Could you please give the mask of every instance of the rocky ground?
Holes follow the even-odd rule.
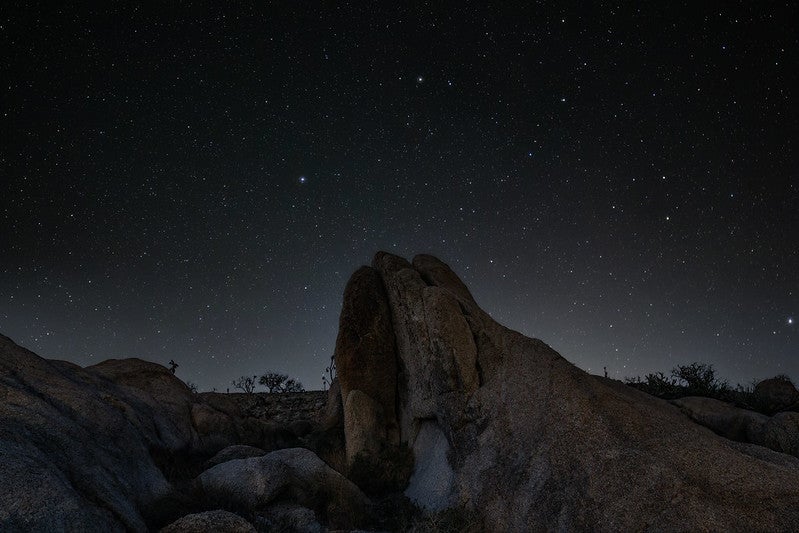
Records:
[[[527,338],[494,322],[475,302],[468,290],[446,264],[430,256],[417,256],[412,262],[381,252],[370,266],[357,270],[346,287],[335,352],[340,377],[328,393],[258,394],[194,393],[164,367],[137,359],[111,360],[85,368],[61,361],[45,360],[0,335],[0,531],[314,531],[363,529],[405,531],[791,531],[799,524],[799,430],[795,414],[760,415],[704,399],[661,400],[618,382],[584,373],[539,340]]]

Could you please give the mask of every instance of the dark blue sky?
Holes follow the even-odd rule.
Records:
[[[404,255],[431,252],[455,268],[487,311],[503,324],[543,340],[584,369],[621,378],[694,361],[711,363],[732,383],[784,372],[799,379],[799,330],[788,319],[799,316],[799,184],[797,176],[799,8],[790,3],[676,3],[593,7],[534,4],[516,10],[435,3],[369,10],[344,4],[185,6],[153,11],[131,7],[0,7],[0,68],[3,72],[0,162],[0,331],[43,356],[90,364],[111,357],[139,357],[163,363],[176,359],[180,378],[223,391],[236,376],[283,370],[316,389],[333,349],[343,288],[351,272],[381,249]]]

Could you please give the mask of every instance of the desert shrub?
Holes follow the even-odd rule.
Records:
[[[688,396],[701,396],[710,397],[727,401],[732,401],[734,391],[729,386],[726,381],[721,381],[717,379],[712,365],[697,362],[686,365],[679,365],[672,369],[670,378],[661,372],[647,374],[643,380],[639,377],[625,379],[625,383],[655,396],[666,399],[673,399]]]
[[[668,377],[661,372],[647,374],[643,380],[639,377],[625,379],[625,383],[638,389],[658,397],[669,399],[677,397],[678,392],[677,385],[674,379]]]
[[[683,389],[679,391],[681,396],[701,396],[719,398],[726,396],[730,389],[726,381],[721,381],[717,379],[712,365],[694,362],[689,365],[680,365],[672,370],[672,375],[677,382],[677,385]]]
[[[304,388],[301,382],[293,378],[289,378],[286,374],[271,371],[264,374],[260,377],[258,382],[265,387],[266,387],[269,393],[298,392],[303,392]]]
[[[397,492],[402,492],[406,487],[413,471],[414,461],[413,451],[408,446],[385,446],[376,456],[362,452],[356,455],[349,470],[349,478],[367,494],[372,495],[384,495]]]

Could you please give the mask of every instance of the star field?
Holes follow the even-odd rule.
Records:
[[[24,6],[0,8],[0,69],[3,73],[0,165],[0,332],[43,356],[89,365],[114,356],[179,362],[178,376],[204,389],[226,390],[234,377],[278,370],[299,378],[308,389],[319,388],[334,345],[342,292],[350,274],[380,249],[406,256],[431,252],[455,268],[485,310],[501,323],[545,341],[585,370],[621,378],[697,361],[709,363],[733,383],[785,373],[799,380],[799,285],[798,76],[799,10],[791,3],[725,3],[716,6],[675,3],[562,7],[540,3],[517,9],[430,3],[367,10],[357,4],[244,6],[174,5],[153,10],[122,6],[96,8]]]

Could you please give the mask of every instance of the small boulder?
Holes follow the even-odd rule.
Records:
[[[252,511],[263,509],[279,497],[317,511],[336,527],[352,527],[368,518],[370,502],[357,486],[327,465],[311,451],[303,448],[290,448],[272,452],[264,456],[230,461],[215,466],[201,474],[198,479],[201,487],[210,498],[228,502],[232,505]]]
[[[211,531],[215,531],[229,533],[255,533],[256,531],[252,524],[243,518],[231,512],[223,510],[215,510],[187,515],[174,522],[160,530],[160,533],[205,533]]]

